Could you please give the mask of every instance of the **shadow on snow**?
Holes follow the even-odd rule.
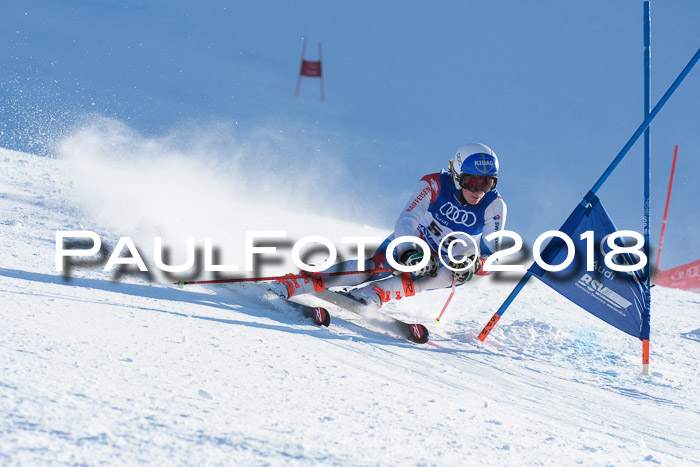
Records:
[[[229,325],[236,325],[297,334],[307,334],[324,339],[348,340],[349,336],[344,336],[329,332],[317,333],[289,326],[304,323],[304,318],[295,319],[288,315],[295,313],[291,306],[282,303],[286,311],[279,310],[264,301],[254,302],[249,298],[240,296],[228,288],[224,294],[236,299],[236,303],[227,303],[218,299],[216,295],[173,288],[117,282],[99,279],[75,278],[67,279],[63,276],[17,270],[4,268],[0,268],[0,276],[21,280],[98,290],[137,297],[200,305],[237,313],[243,313],[251,317],[271,319],[286,326],[196,315],[163,309],[145,307],[136,305],[130,308],[165,313],[177,316],[216,322]],[[342,323],[347,330],[360,334],[351,338],[356,341],[367,343],[374,343],[404,347],[415,347],[415,344],[363,327],[346,320],[339,319],[334,317],[334,321]],[[451,349],[427,347],[420,347],[425,350],[440,353],[490,353],[464,349]],[[97,304],[122,307],[129,305],[112,303],[95,300]],[[51,295],[24,291],[19,293],[41,296]],[[77,297],[63,297],[75,300]],[[274,313],[264,313],[269,309]],[[316,324],[310,324],[316,329]]]

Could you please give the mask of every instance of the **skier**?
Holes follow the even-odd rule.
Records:
[[[460,147],[449,164],[449,168],[423,177],[396,222],[393,234],[386,238],[371,258],[365,262],[365,270],[387,268],[386,248],[393,239],[403,236],[419,237],[427,243],[431,251],[430,260],[418,271],[393,276],[392,272],[357,274],[321,278],[309,273],[309,279],[289,279],[272,283],[271,290],[285,300],[295,295],[317,292],[332,287],[352,287],[370,281],[369,285],[349,291],[355,299],[377,308],[387,301],[414,295],[423,291],[452,286],[454,280],[458,286],[470,281],[474,275],[488,275],[482,268],[487,257],[499,250],[500,238],[485,240],[486,236],[504,229],[506,217],[506,204],[496,190],[499,166],[497,156],[492,149],[482,143],[471,143]],[[394,249],[394,258],[402,265],[413,266],[423,261],[423,251],[413,243],[401,243]],[[478,253],[457,243],[452,255],[458,262],[450,261],[444,244],[440,249],[440,241],[456,232],[462,232],[470,235],[478,244]],[[330,267],[326,272],[350,271],[356,267],[357,261],[347,261]],[[443,256],[444,265],[440,262],[439,253]],[[462,251],[462,256],[453,254]],[[451,268],[443,267],[447,263]]]

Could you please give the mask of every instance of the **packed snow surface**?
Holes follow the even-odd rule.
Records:
[[[651,375],[641,375],[641,343],[596,319],[537,281],[530,281],[483,344],[475,337],[515,284],[480,278],[459,289],[440,325],[433,323],[450,290],[432,292],[386,305],[386,312],[427,325],[433,337],[428,345],[416,345],[363,326],[353,315],[335,310],[329,330],[308,322],[287,304],[263,300],[261,286],[196,286],[177,288],[158,276],[149,282],[144,275],[126,274],[116,279],[96,262],[75,266],[68,282],[55,269],[56,230],[93,230],[112,248],[121,235],[151,234],[155,228],[146,221],[163,212],[143,210],[150,200],[130,197],[139,186],[108,187],[108,176],[86,181],[67,157],[54,159],[0,150],[0,464],[188,463],[285,464],[487,464],[686,465],[700,463],[700,370],[697,357],[700,340],[700,295],[658,287],[653,288]],[[320,219],[327,236],[380,234],[378,229],[306,214],[303,222],[287,228],[302,235],[304,226]],[[195,206],[182,206],[181,217],[202,215]],[[122,205],[105,195],[111,189],[127,199]],[[218,219],[226,225],[236,207],[230,206]],[[173,209],[162,199],[163,210]]]

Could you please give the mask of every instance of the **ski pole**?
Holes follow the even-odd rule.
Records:
[[[456,284],[456,279],[453,279],[451,292],[443,308],[439,315],[435,320],[436,323],[440,323],[441,318],[446,310],[453,296],[454,296]]]
[[[270,281],[292,279],[300,279],[312,277],[326,277],[346,275],[356,274],[389,272],[394,270],[390,268],[378,268],[367,271],[344,271],[325,273],[292,274],[283,276],[275,276],[252,278],[241,278],[214,280],[196,281],[181,281],[173,283],[179,286],[195,284],[205,284],[228,283],[251,282]]]

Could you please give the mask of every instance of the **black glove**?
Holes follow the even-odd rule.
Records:
[[[453,277],[457,283],[462,283],[470,281],[475,273],[477,272],[480,265],[479,259],[475,257],[472,257],[460,263],[451,263],[450,266],[457,270],[452,271]],[[467,268],[467,262],[468,264],[470,259],[471,261]]]
[[[424,256],[423,252],[413,249],[409,249],[402,254],[399,260],[400,263],[406,266],[413,266],[419,263],[423,260]],[[430,260],[427,265],[418,270],[412,273],[419,276],[429,276],[433,277],[437,275],[439,264],[438,259],[434,256],[431,255]]]

